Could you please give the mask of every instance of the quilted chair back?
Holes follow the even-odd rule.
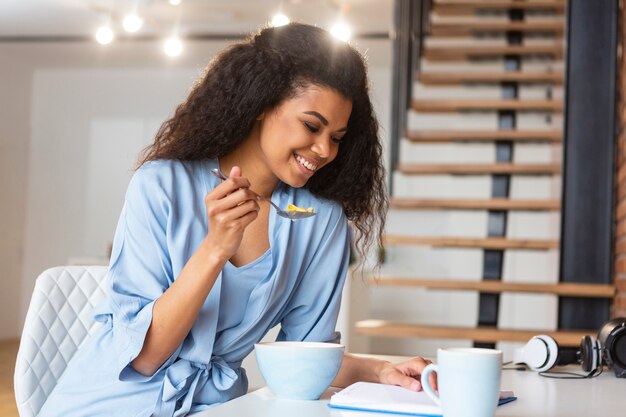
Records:
[[[68,266],[51,268],[45,271],[37,278],[25,322],[18,352],[14,377],[15,396],[20,417],[36,416],[77,350],[101,325],[93,320],[92,311],[94,307],[104,296],[104,277],[108,268],[103,266]]]

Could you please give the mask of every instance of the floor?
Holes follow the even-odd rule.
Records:
[[[15,360],[18,349],[19,341],[15,339],[13,340],[4,340],[0,341],[0,416],[5,417],[18,417],[17,409],[14,396],[13,385],[13,377],[15,364]]]

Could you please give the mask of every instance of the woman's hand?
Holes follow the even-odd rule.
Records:
[[[221,259],[227,260],[236,254],[241,243],[245,228],[258,217],[259,208],[256,194],[249,190],[250,184],[247,178],[241,176],[241,169],[236,166],[230,170],[229,178],[220,184],[207,194],[205,200],[209,229],[205,241]]]
[[[421,357],[415,357],[406,361],[394,364],[387,362],[383,364],[379,372],[379,379],[381,383],[396,385],[415,391],[419,391],[423,388],[420,381],[420,377],[425,367],[432,362]],[[435,391],[437,388],[437,383],[435,374],[430,374],[429,381],[431,386]]]

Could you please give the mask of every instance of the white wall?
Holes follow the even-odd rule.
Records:
[[[72,257],[105,257],[123,200],[123,194],[139,149],[148,143],[158,126],[183,98],[201,69],[211,56],[226,44],[214,43],[192,45],[191,56],[176,64],[164,59],[157,44],[119,44],[117,48],[106,51],[91,43],[61,44],[4,44],[0,45],[0,190],[0,264],[3,289],[0,293],[0,339],[19,337],[36,275],[46,268],[67,263]]]
[[[23,294],[27,294],[37,274],[47,267],[68,263],[68,259],[83,256],[104,257],[114,232],[124,193],[139,151],[150,142],[160,122],[166,118],[184,95],[195,75],[194,71],[184,69],[164,71],[160,69],[37,69],[33,76],[32,123],[28,178],[29,182],[26,210],[25,249],[23,276]]]
[[[28,168],[30,103],[32,75],[30,68],[12,59],[10,55],[0,54],[0,269],[0,280],[1,284],[0,299],[0,339],[17,335],[21,327],[22,317],[20,305],[22,259],[24,254],[24,233],[26,190]]]

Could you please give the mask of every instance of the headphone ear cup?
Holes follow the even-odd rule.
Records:
[[[531,338],[527,344],[521,348],[515,350],[514,357],[514,363],[523,363],[527,365],[529,369],[539,372],[545,371],[553,367],[557,361],[559,348],[557,343],[552,337],[545,335],[539,335]]]
[[[594,342],[592,339],[592,337],[587,335],[581,339],[580,348],[580,356],[582,368],[585,372],[589,372],[597,367],[594,363],[595,361]]]
[[[596,339],[592,336],[584,336],[581,341],[580,348],[581,361],[582,369],[586,372],[590,372],[597,369],[601,366],[602,362],[602,350],[600,341]]]
[[[544,372],[554,367],[558,359],[559,353],[559,348],[558,344],[555,339],[550,336],[546,335],[540,335],[535,337],[542,339],[541,340],[545,343],[548,355],[545,365],[536,371],[540,372]]]

